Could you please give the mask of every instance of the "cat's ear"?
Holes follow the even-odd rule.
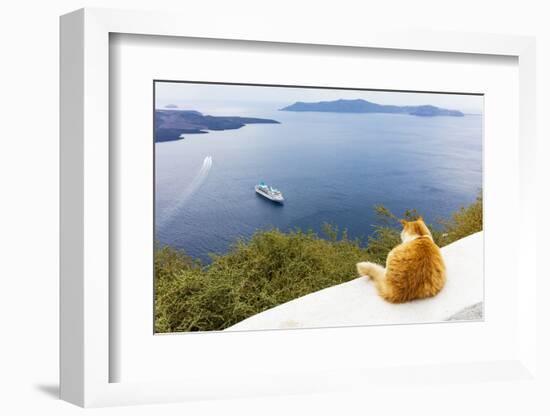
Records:
[[[425,222],[424,221],[424,220],[422,216],[420,216],[416,219],[419,221]]]
[[[407,223],[407,221],[403,219],[400,219],[399,221],[404,227]]]

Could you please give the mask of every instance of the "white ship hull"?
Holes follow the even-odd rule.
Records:
[[[259,187],[261,186],[256,185],[255,188],[256,193],[274,202],[276,202],[282,204],[284,203],[284,197],[281,195],[274,195],[264,191]]]

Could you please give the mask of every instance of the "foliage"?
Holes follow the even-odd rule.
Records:
[[[155,324],[157,332],[220,330],[232,325],[252,315],[293,299],[324,288],[350,280],[356,274],[355,263],[366,258],[366,252],[357,240],[348,240],[346,231],[340,234],[336,227],[327,224],[323,227],[329,239],[324,239],[312,232],[295,231],[284,233],[276,229],[256,232],[249,241],[241,240],[234,245],[228,254],[212,257],[212,262],[207,268],[194,264],[183,254],[167,247],[157,250],[156,259],[156,281]],[[181,267],[174,267],[178,263]]]
[[[460,239],[479,231],[483,229],[483,207],[482,194],[480,193],[473,204],[467,207],[463,207],[452,215],[450,220],[443,220],[442,222],[445,235],[444,240],[444,245]]]
[[[367,260],[384,264],[389,251],[399,243],[401,227],[396,216],[384,206],[376,206],[375,211],[380,222],[364,248],[360,240],[349,240],[346,229],[340,233],[336,225],[323,224],[323,236],[298,230],[285,233],[275,229],[257,232],[248,240],[239,240],[226,255],[213,255],[211,264],[206,266],[194,261],[184,253],[168,247],[157,247],[155,254],[155,332],[203,331],[221,330],[253,315],[293,299],[356,278],[355,263]],[[438,226],[429,225],[436,243],[443,246],[482,229],[482,199],[480,195],[474,204],[459,210],[448,220],[439,221]],[[412,220],[420,215],[414,210],[407,210],[401,218]]]

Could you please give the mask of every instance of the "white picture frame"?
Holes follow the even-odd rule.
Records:
[[[534,38],[502,35],[381,31],[360,29],[328,35],[320,28],[306,31],[281,30],[278,24],[235,28],[229,22],[207,27],[189,20],[181,26],[182,17],[174,14],[100,9],[83,9],[61,17],[61,302],[60,309],[61,329],[60,350],[61,398],[82,407],[178,401],[200,398],[237,397],[267,394],[318,392],[345,388],[357,383],[372,384],[397,378],[402,379],[430,380],[437,376],[444,379],[478,382],[484,379],[522,380],[536,375],[536,251],[528,250],[530,241],[536,241],[536,203],[533,179],[535,166],[535,43]],[[330,45],[337,47],[374,48],[460,54],[504,55],[517,58],[519,67],[519,196],[518,205],[521,216],[516,249],[518,259],[517,270],[523,270],[522,285],[517,294],[518,325],[517,352],[506,359],[465,363],[444,363],[436,366],[419,364],[413,371],[396,368],[331,369],[321,378],[318,373],[293,374],[286,372],[260,380],[239,380],[233,383],[227,375],[215,380],[197,377],[176,381],[110,382],[110,365],[117,358],[109,348],[110,269],[112,265],[109,249],[111,160],[109,154],[109,35],[115,33],[195,38],[220,39],[310,45]]]

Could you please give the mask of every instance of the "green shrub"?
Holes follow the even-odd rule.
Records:
[[[335,225],[323,224],[324,239],[311,231],[305,232],[298,230],[285,233],[276,229],[256,232],[250,239],[238,241],[225,255],[213,255],[211,264],[205,267],[182,252],[168,247],[157,247],[155,253],[155,332],[204,331],[224,329],[253,315],[296,298],[356,278],[355,263],[367,260],[384,264],[389,251],[399,243],[401,227],[396,216],[383,206],[376,206],[375,210],[380,222],[364,248],[360,240],[350,240],[345,229],[341,234]],[[482,201],[480,195],[475,203],[458,211],[449,220],[440,222],[439,227],[429,226],[438,245],[443,246],[482,229]],[[418,213],[414,210],[404,212],[403,218],[411,220],[418,217]]]
[[[366,258],[366,253],[357,240],[349,240],[344,232],[340,237],[335,227],[324,225],[329,239],[324,239],[311,232],[293,231],[285,234],[277,229],[255,233],[249,241],[239,240],[226,255],[212,257],[212,263],[206,268],[194,263],[184,254],[166,247],[158,249],[155,263],[156,273],[155,330],[162,332],[221,330],[257,313],[306,294],[355,278],[355,263]]]
[[[443,227],[444,239],[445,245],[465,237],[483,229],[483,207],[482,194],[480,193],[473,204],[467,207],[463,207],[452,215],[450,220],[445,220],[441,221]]]

